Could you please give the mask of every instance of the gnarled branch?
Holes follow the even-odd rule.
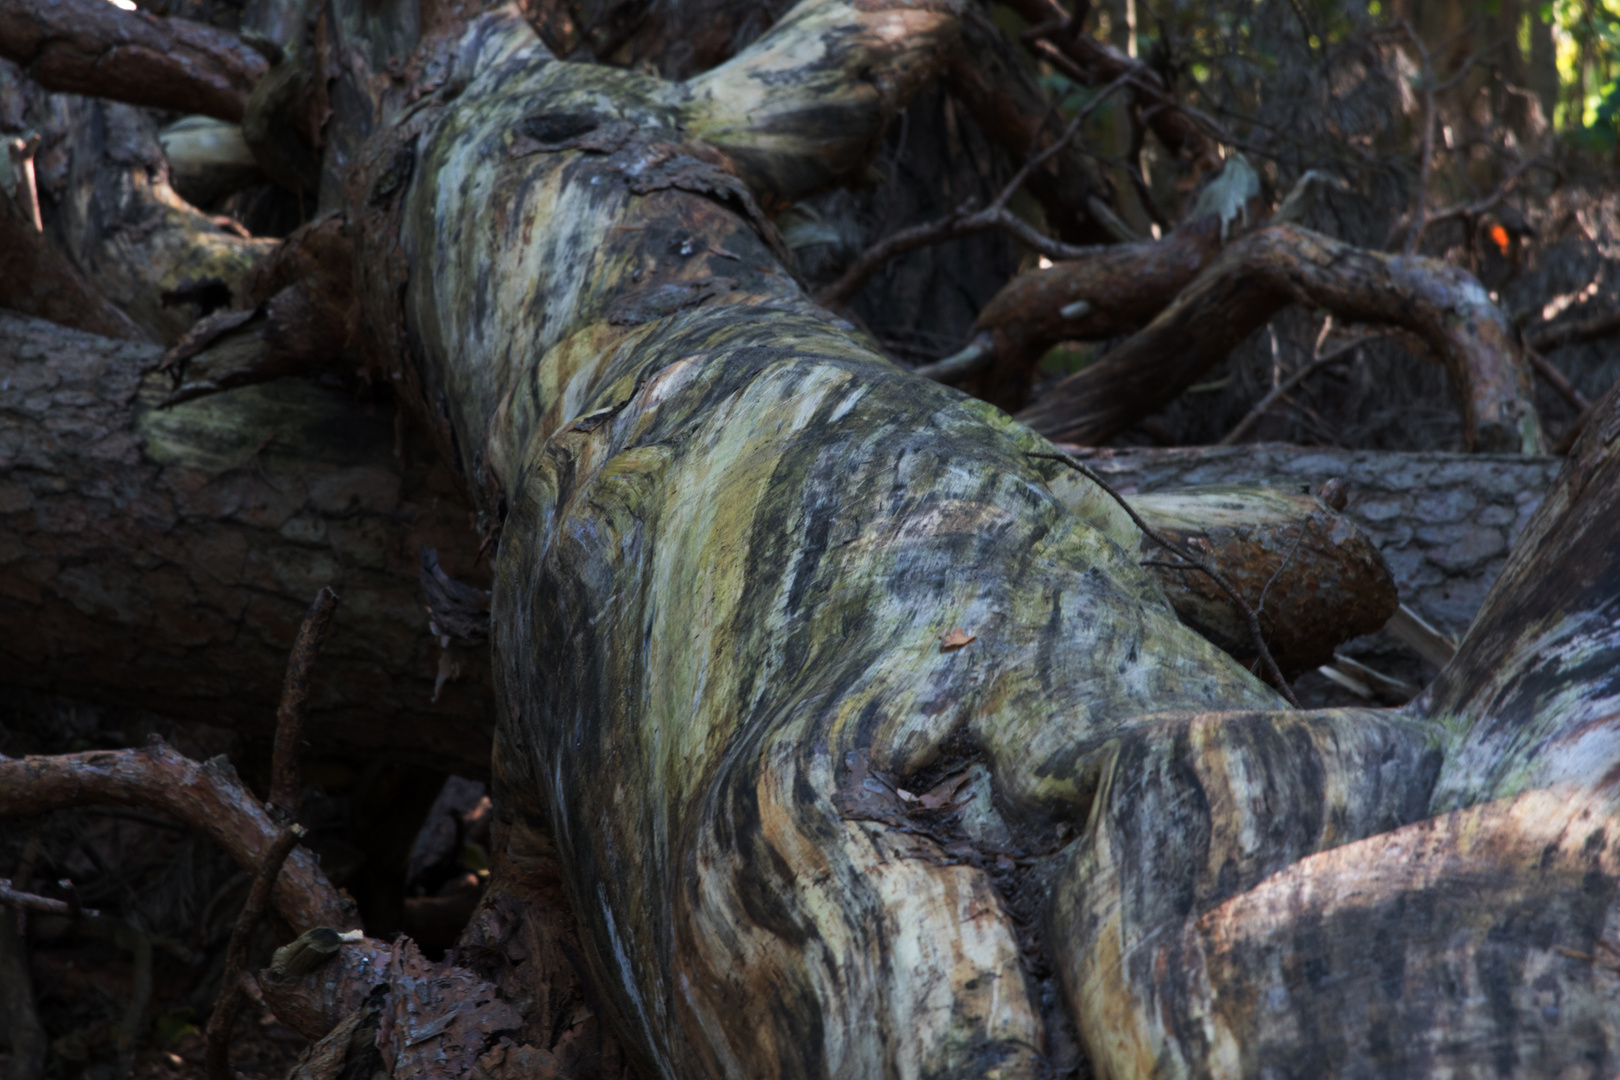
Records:
[[[1293,225],[1270,225],[1233,244],[1190,285],[1151,324],[1101,360],[1063,381],[1018,416],[1049,437],[1082,443],[1101,442],[1162,407],[1287,304],[1302,303],[1325,309],[1342,321],[1401,327],[1418,335],[1446,366],[1462,410],[1465,445],[1476,451],[1541,452],[1541,431],[1530,394],[1529,375],[1506,319],[1471,274],[1427,258],[1388,255],[1359,249]]]
[[[122,9],[104,0],[7,0],[0,4],[0,56],[22,65],[37,82],[51,90],[102,97],[131,104],[208,115],[235,122],[242,121],[248,93],[269,68],[263,56],[235,36],[202,24]]]

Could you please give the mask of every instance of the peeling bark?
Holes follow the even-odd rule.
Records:
[[[1427,258],[1389,255],[1358,249],[1293,225],[1270,225],[1232,244],[1146,328],[1104,358],[1066,379],[1017,416],[1049,437],[1081,443],[1102,442],[1165,405],[1277,311],[1293,302],[1325,309],[1340,320],[1397,326],[1416,334],[1446,366],[1462,410],[1465,445],[1472,451],[1541,453],[1542,437],[1532,398],[1529,373],[1507,321],[1476,280],[1464,271]]]

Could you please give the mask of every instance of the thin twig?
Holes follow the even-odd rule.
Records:
[[[1295,539],[1285,556],[1263,587],[1255,609],[1257,619],[1264,610],[1266,599],[1271,587],[1275,583],[1292,560],[1305,535],[1305,527],[1301,526]]]
[[[1526,343],[1523,347],[1524,354],[1533,369],[1580,414],[1591,407],[1591,403],[1569,380],[1536,349]]]
[[[1553,325],[1544,323],[1525,332],[1524,337],[1527,345],[1541,352],[1551,351],[1568,345],[1584,343],[1620,334],[1620,312],[1609,312],[1586,320],[1569,321]]]
[[[1423,99],[1423,135],[1421,145],[1418,176],[1412,214],[1412,225],[1404,247],[1404,254],[1414,254],[1426,226],[1427,190],[1432,169],[1436,113],[1434,93],[1435,80],[1430,53],[1412,25],[1403,18],[1402,26],[1418,51],[1422,61]]]
[[[1265,414],[1278,401],[1316,372],[1337,361],[1345,354],[1383,336],[1379,334],[1371,334],[1352,341],[1314,359],[1298,368],[1263,397],[1216,445],[1221,446],[1234,446]]]
[[[252,934],[268,903],[272,887],[286,858],[306,832],[300,825],[292,824],[281,831],[265,854],[229,941],[219,997],[205,1030],[205,1067],[210,1080],[234,1080],[229,1064],[229,1047],[232,1031],[243,1001],[242,978],[245,972]]]
[[[278,709],[272,761],[272,780],[267,807],[284,821],[293,821],[297,816],[301,786],[299,778],[298,755],[302,729],[307,712],[310,678],[316,656],[340,598],[332,589],[323,587],[312,604],[300,628],[291,651],[285,676],[283,693]]]
[[[1255,609],[1250,607],[1233,584],[1210,563],[1189,549],[1171,541],[1150,527],[1121,495],[1089,466],[1067,454],[1054,454],[1031,451],[1024,456],[1037,459],[1057,461],[1080,473],[1099,487],[1121,507],[1146,537],[1159,546],[1189,564],[1186,568],[1200,570],[1213,580],[1243,614],[1256,648],[1266,678],[1295,708],[1299,708],[1299,701],[1278,666],[1265,640]]]
[[[1077,133],[1086,118],[1112,94],[1131,79],[1129,71],[1100,91],[1076,115],[1058,139],[1026,162],[990,204],[980,211],[969,213],[964,207],[946,217],[896,232],[866,250],[837,281],[816,293],[816,303],[835,309],[847,304],[873,274],[892,258],[923,247],[991,229],[1003,231],[1030,248],[1054,260],[1083,258],[1105,249],[1099,246],[1075,246],[1053,240],[1005,209],[1007,203],[1033,171],[1059,152]]]
[[[7,906],[40,913],[73,917],[81,916],[94,917],[99,915],[98,911],[78,907],[74,902],[52,899],[15,889],[9,879],[0,879],[0,903]]]

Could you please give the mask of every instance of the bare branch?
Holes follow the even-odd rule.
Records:
[[[1029,159],[987,207],[971,214],[961,209],[948,217],[908,228],[886,238],[864,252],[839,280],[816,293],[816,302],[835,309],[848,303],[873,273],[892,258],[916,249],[989,229],[999,229],[1052,260],[1080,258],[1101,251],[1102,247],[1079,247],[1052,240],[1005,209],[1006,204],[1035,169],[1059,152],[1076,134],[1087,117],[1115,91],[1125,84],[1129,76],[1122,76],[1100,92],[1077,113],[1059,139]]]
[[[1309,304],[1347,322],[1396,327],[1416,334],[1445,365],[1461,404],[1465,443],[1471,451],[1541,453],[1541,434],[1530,393],[1529,370],[1514,341],[1510,324],[1471,274],[1436,260],[1392,256],[1354,247],[1295,225],[1269,225],[1233,244],[1144,329],[1101,360],[1060,383],[1019,416],[1047,436],[1075,442],[1099,442],[1165,405],[1246,337],[1289,303]]]
[[[269,69],[263,56],[234,36],[202,24],[121,9],[103,0],[7,0],[0,4],[0,56],[20,64],[34,80],[51,90],[103,97],[139,105],[208,115],[240,123],[252,87]]]
[[[1338,361],[1345,355],[1382,336],[1377,334],[1369,334],[1325,353],[1302,365],[1264,396],[1216,445],[1225,446],[1235,445],[1250,428],[1277,402],[1315,373]]]
[[[0,760],[0,818],[30,815],[89,804],[114,803],[147,807],[176,818],[224,849],[241,867],[258,868],[281,831],[223,757],[199,765],[159,740],[143,748]],[[297,930],[322,925],[347,928],[356,924],[353,906],[334,889],[310,852],[298,849],[283,864],[272,894],[277,912]]]
[[[1610,312],[1587,319],[1550,325],[1545,324],[1526,331],[1523,336],[1527,345],[1539,352],[1546,353],[1572,344],[1580,344],[1611,337],[1620,334],[1620,312]]]
[[[207,1024],[205,1034],[205,1067],[211,1080],[235,1080],[229,1064],[229,1046],[232,1031],[244,997],[243,984],[252,932],[264,914],[272,887],[285,860],[306,833],[301,826],[294,824],[282,830],[265,853],[229,941],[219,997]],[[305,635],[300,632],[300,644]],[[331,605],[326,609],[329,618]]]
[[[0,904],[35,912],[76,918],[80,916],[95,917],[99,915],[98,911],[90,909],[82,909],[76,902],[76,893],[73,900],[66,901],[47,898],[15,889],[10,880],[0,878]]]
[[[285,821],[295,821],[298,811],[300,790],[298,756],[302,729],[307,711],[310,678],[317,653],[338,604],[339,597],[331,588],[321,588],[300,627],[289,657],[282,698],[278,710],[272,762],[272,781],[269,796],[269,808]]]
[[[1426,228],[1427,190],[1432,168],[1434,149],[1434,129],[1436,121],[1435,88],[1435,76],[1429,51],[1419,35],[1406,20],[1402,18],[1401,25],[1420,54],[1423,102],[1423,127],[1418,174],[1411,218],[1412,223],[1403,250],[1408,255],[1414,253]]]
[[[1579,412],[1583,412],[1591,407],[1591,402],[1575,388],[1571,382],[1535,348],[1525,343],[1523,351],[1531,367],[1562,397]]]

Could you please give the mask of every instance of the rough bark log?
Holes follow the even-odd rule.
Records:
[[[169,392],[168,376],[152,373],[162,355],[155,346],[111,341],[0,313],[0,550],[0,681],[71,695],[120,702],[269,735],[288,649],[310,596],[327,584],[344,594],[313,697],[308,738],[320,748],[394,755],[475,776],[488,769],[488,665],[480,651],[453,645],[446,658],[429,632],[418,581],[419,547],[437,547],[453,574],[471,572],[477,547],[454,483],[442,468],[404,467],[392,453],[398,434],[392,407],[355,403],[350,396],[293,379],[224,393],[169,409],[155,408]],[[440,664],[461,670],[432,704]]]
[[[1393,256],[1357,249],[1292,225],[1270,225],[1231,245],[1146,328],[1104,358],[1060,383],[1018,416],[1047,436],[1080,443],[1102,442],[1166,404],[1281,308],[1298,302],[1327,310],[1340,320],[1397,326],[1416,334],[1446,366],[1462,410],[1465,445],[1469,450],[1541,453],[1542,443],[1527,367],[1519,353],[1510,324],[1474,278],[1458,268],[1420,257]]]
[[[1212,560],[1257,614],[1275,660],[1289,678],[1331,661],[1335,649],[1349,639],[1381,629],[1398,607],[1396,587],[1388,567],[1364,532],[1315,498],[1256,488],[1208,488],[1136,497],[1131,503],[1154,530]],[[1237,608],[1207,575],[1177,566],[1143,536],[1127,550],[1152,571],[1181,620],[1241,662],[1252,664],[1257,654],[1247,624]]]
[[[240,123],[248,93],[268,68],[262,56],[235,36],[206,25],[121,9],[103,0],[7,0],[0,8],[0,56],[21,65],[36,82],[52,91],[100,96],[131,104],[213,116]]]
[[[1401,603],[1447,638],[1440,660],[1429,660],[1430,646],[1392,628],[1346,642],[1334,651],[1416,688],[1426,685],[1473,621],[1516,542],[1551,485],[1564,459],[1549,457],[1355,451],[1251,443],[1242,447],[1093,449],[1076,451],[1090,466],[1130,499],[1146,493],[1231,484],[1266,487],[1304,495],[1332,482],[1347,484],[1345,514],[1367,534],[1392,572]]]

